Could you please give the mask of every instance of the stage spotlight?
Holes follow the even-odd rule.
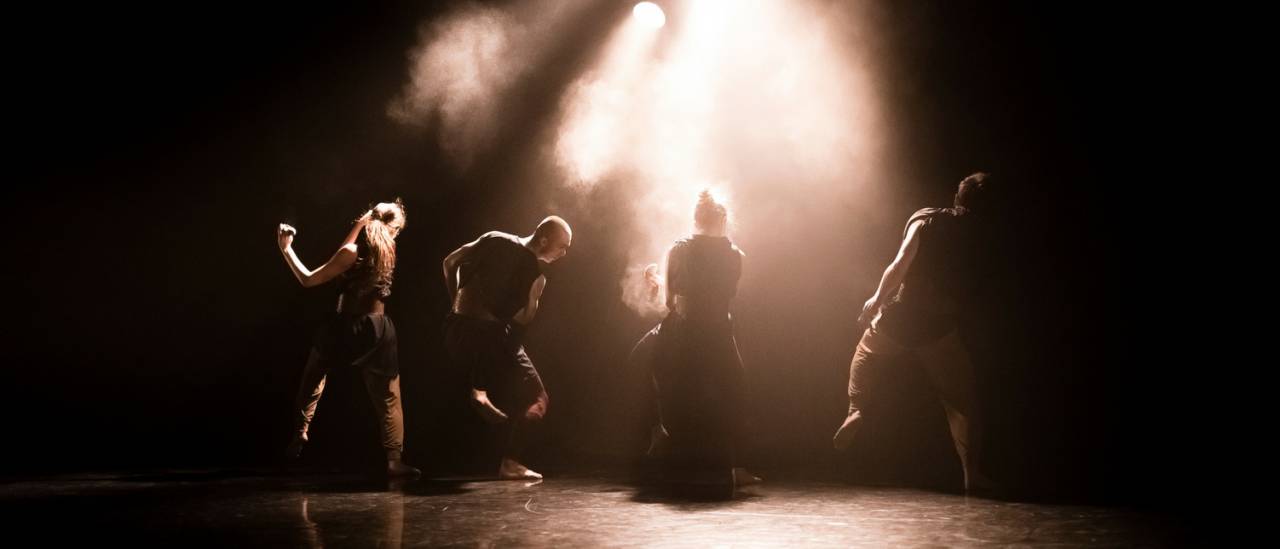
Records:
[[[663,27],[665,23],[665,16],[663,10],[657,5],[651,2],[639,2],[633,9],[633,15],[641,22],[647,26],[655,29]]]

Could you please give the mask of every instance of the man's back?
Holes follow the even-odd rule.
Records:
[[[541,274],[541,267],[536,255],[522,244],[520,237],[493,230],[477,240],[474,248],[459,265],[459,292],[455,308],[465,315],[471,307],[478,307],[499,320],[509,320],[527,304],[530,287]]]
[[[988,266],[986,254],[987,242],[980,219],[960,208],[928,208],[916,212],[907,224],[922,223],[916,230],[919,245],[897,295],[893,301],[885,305],[879,327],[892,338],[908,345],[922,344],[947,334],[956,328],[961,309],[971,304]]]

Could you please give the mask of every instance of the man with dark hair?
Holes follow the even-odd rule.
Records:
[[[954,444],[962,465],[966,493],[992,489],[990,481],[980,471],[981,420],[975,394],[973,366],[959,334],[959,315],[970,303],[981,282],[987,248],[985,216],[988,212],[990,175],[976,172],[960,182],[952,208],[925,208],[909,217],[898,253],[886,269],[874,295],[865,302],[858,324],[866,327],[851,363],[848,389],[849,413],[832,440],[836,449],[845,449],[850,445],[866,413],[873,415],[878,411],[874,397],[875,390],[866,385],[875,377],[868,372],[882,368],[895,357],[911,354],[923,365],[944,407]]]
[[[546,281],[541,265],[558,260],[567,253],[573,236],[569,225],[561,217],[549,216],[540,223],[532,235],[521,237],[493,230],[450,253],[443,261],[445,282],[453,305],[445,324],[445,344],[452,360],[467,371],[470,377],[472,405],[487,422],[506,425],[506,439],[498,474],[503,479],[539,479],[543,476],[518,462],[529,427],[544,418],[549,400],[539,375],[520,342],[520,332],[535,316]]]

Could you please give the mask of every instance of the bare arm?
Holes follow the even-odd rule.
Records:
[[[874,295],[866,301],[858,321],[860,325],[866,325],[871,321],[884,303],[898,289],[910,267],[919,246],[917,234],[918,228],[923,225],[923,221],[917,221],[909,226],[896,256],[884,272]]]
[[[446,256],[443,262],[443,272],[447,291],[451,303],[455,300],[458,287],[458,268],[479,242],[479,238],[477,240],[463,245]]]
[[[313,271],[307,268],[291,247],[294,236],[297,232],[294,228],[286,224],[280,224],[278,231],[278,244],[286,264],[299,282],[304,287],[312,287],[326,283],[353,266],[357,258],[355,240],[363,226],[363,222],[358,222],[346,239],[330,259],[319,268]]]
[[[527,325],[532,321],[537,312],[540,298],[545,288],[546,282],[545,276],[539,276],[534,282],[530,289],[529,298],[526,306],[513,317],[514,321],[522,325]]]

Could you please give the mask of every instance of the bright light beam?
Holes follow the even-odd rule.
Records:
[[[663,27],[665,23],[665,15],[662,9],[657,5],[651,2],[639,2],[633,9],[633,15],[640,21],[647,26],[656,29]]]

